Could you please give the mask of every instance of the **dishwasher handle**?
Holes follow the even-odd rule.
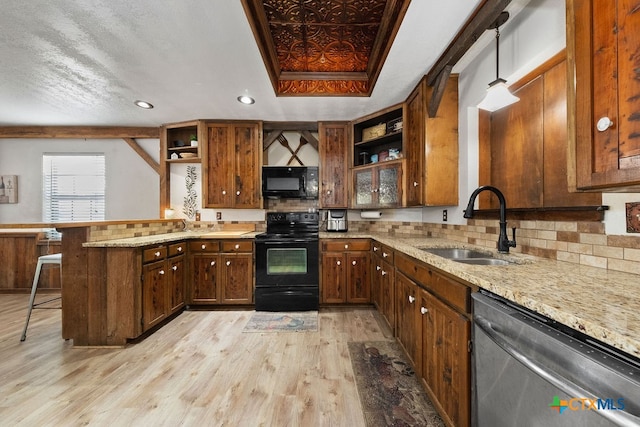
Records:
[[[550,370],[544,367],[521,352],[500,335],[500,333],[493,328],[490,322],[481,316],[475,315],[474,320],[477,327],[482,331],[497,345],[529,369],[565,393],[571,396],[589,396],[594,397],[594,394],[585,390],[580,386]],[[640,424],[640,418],[628,412],[620,411],[594,411],[599,415],[610,421],[619,425]]]

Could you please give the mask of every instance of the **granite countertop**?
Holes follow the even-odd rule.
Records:
[[[449,240],[436,238],[392,236],[386,234],[322,233],[321,238],[372,238],[381,243],[431,265],[466,282],[494,293],[624,351],[636,357],[640,357],[640,275],[620,272],[530,256],[516,253],[502,254],[484,248]],[[495,266],[463,264],[431,254],[419,248],[450,247],[477,249],[491,252],[494,257],[509,260],[512,264]]]
[[[149,246],[183,240],[198,239],[253,239],[260,232],[252,231],[240,231],[231,230],[227,231],[185,231],[162,234],[109,240],[90,242],[83,243],[83,247],[103,248],[112,247],[127,247],[131,248]]]
[[[320,238],[370,238],[452,275],[467,283],[494,293],[624,351],[636,357],[640,357],[640,275],[619,272],[530,256],[516,253],[500,254],[485,248],[449,240],[422,236],[416,237],[371,233],[337,232],[320,232]],[[230,238],[253,239],[258,232],[210,232],[186,231],[159,235],[85,243],[83,247],[139,247],[182,240],[210,238],[215,239]],[[450,247],[476,249],[492,253],[493,257],[509,260],[512,264],[495,266],[463,264],[428,253],[420,248]]]

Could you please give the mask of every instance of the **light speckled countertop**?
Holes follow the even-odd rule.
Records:
[[[431,254],[420,249],[430,247],[447,247],[470,248],[488,251],[489,249],[444,239],[370,233],[346,233],[320,232],[320,238],[372,238],[383,244],[433,266],[468,283],[492,292],[622,350],[636,357],[640,357],[640,275],[613,271],[540,258],[514,253],[506,255],[491,251],[494,257],[509,259],[513,264],[498,266],[472,265],[459,263]],[[84,247],[139,247],[188,239],[215,238],[254,238],[257,232],[248,232],[239,235],[219,232],[209,233],[188,231],[159,235],[86,243]]]
[[[321,233],[321,238],[372,238],[381,243],[429,264],[462,280],[492,292],[622,350],[636,357],[640,357],[640,275],[625,273],[513,253],[504,255],[491,250],[449,240],[425,237],[407,237],[382,234],[330,233]],[[470,248],[493,252],[493,257],[506,259],[515,263],[501,266],[492,266],[463,264],[434,255],[419,249],[428,247],[445,247]]]
[[[83,247],[103,248],[112,247],[131,247],[129,248],[149,246],[183,240],[198,239],[253,239],[260,232],[250,231],[252,232],[242,231],[182,231],[178,232],[138,237],[135,237],[91,242],[84,243]]]

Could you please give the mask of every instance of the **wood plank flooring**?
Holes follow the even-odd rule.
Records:
[[[156,426],[365,426],[346,342],[393,340],[389,330],[378,321],[376,310],[367,308],[320,309],[318,332],[292,333],[241,333],[253,311],[187,311],[141,342],[121,349],[74,348],[71,343],[61,339],[61,310],[34,310],[25,342],[19,341],[25,319],[28,295],[0,295],[0,425],[51,426],[83,425],[108,426],[137,425]]]

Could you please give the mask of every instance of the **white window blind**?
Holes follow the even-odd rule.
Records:
[[[105,219],[105,190],[106,186],[105,171],[105,154],[43,154],[43,221],[48,222],[73,222]]]

